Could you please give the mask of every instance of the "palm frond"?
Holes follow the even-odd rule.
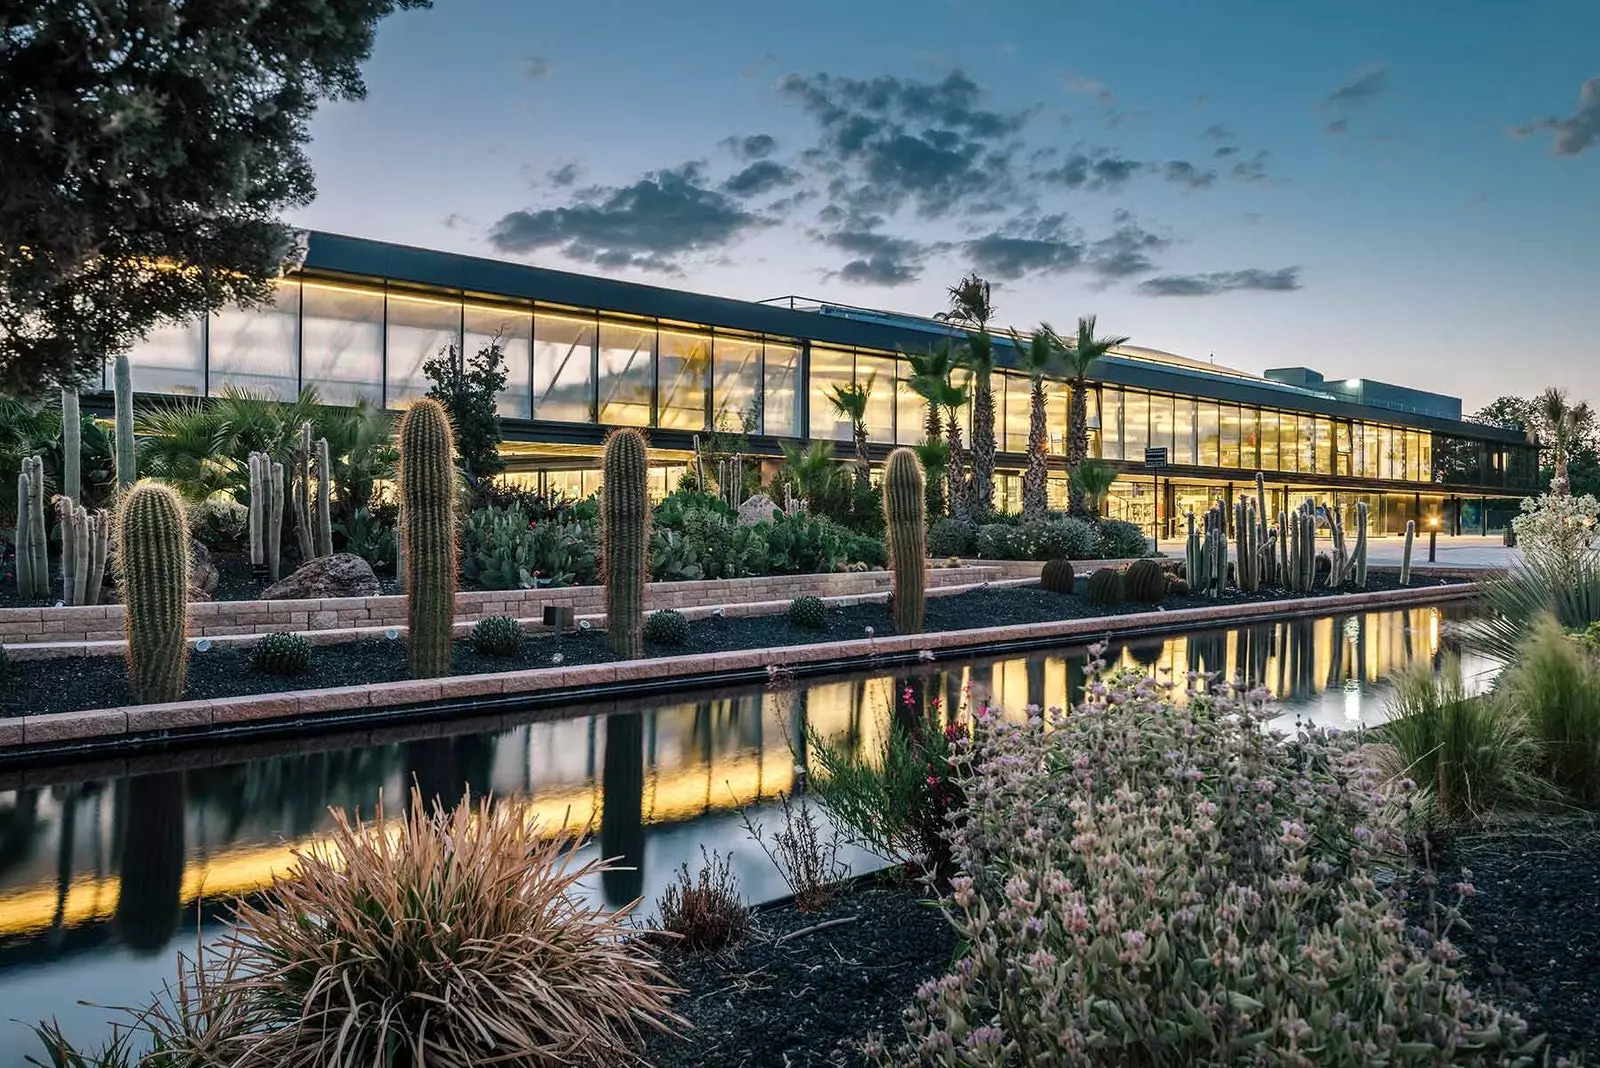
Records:
[[[831,386],[827,396],[829,403],[836,413],[854,423],[864,421],[872,389],[871,381],[865,383],[857,382]]]

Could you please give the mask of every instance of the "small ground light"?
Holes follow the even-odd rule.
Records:
[[[208,651],[212,648],[212,642],[206,638],[201,638],[195,642],[194,647],[195,650],[202,653]]]
[[[397,640],[399,636],[399,629],[391,627],[386,630],[385,635],[388,640]]]

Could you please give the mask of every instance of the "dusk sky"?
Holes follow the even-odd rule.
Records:
[[[293,220],[309,227],[751,299],[795,294],[927,314],[945,306],[944,288],[970,268],[995,281],[1000,321],[1023,328],[1097,312],[1103,333],[1249,371],[1305,363],[1333,377],[1371,376],[1461,395],[1469,411],[1497,396],[1558,384],[1600,402],[1600,2],[1355,2],[1336,7],[1261,3],[860,2],[655,4],[601,0],[555,5],[497,0],[437,0],[433,10],[400,13],[383,23],[368,71],[369,99],[324,108],[313,127],[319,198]]]

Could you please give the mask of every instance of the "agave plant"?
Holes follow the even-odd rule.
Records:
[[[1478,590],[1484,612],[1464,628],[1467,643],[1508,665],[1519,658],[1527,633],[1541,616],[1550,615],[1564,630],[1581,631],[1600,620],[1600,556],[1589,552],[1569,561],[1541,553],[1527,553],[1501,577],[1480,582]]]

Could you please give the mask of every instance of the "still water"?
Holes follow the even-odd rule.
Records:
[[[807,730],[872,754],[907,671],[898,675],[882,673],[687,695],[680,701],[534,714],[140,758],[116,778],[87,767],[56,769],[49,786],[0,790],[0,1039],[0,1065],[20,1064],[35,1045],[21,1022],[55,1016],[78,1041],[97,1040],[112,1014],[99,1006],[140,1005],[174,973],[175,953],[195,948],[196,928],[214,933],[230,899],[260,889],[290,864],[290,848],[328,827],[330,806],[371,812],[381,797],[396,812],[414,779],[427,794],[458,798],[463,790],[525,799],[550,828],[591,829],[584,854],[621,855],[634,870],[611,873],[589,891],[616,906],[642,897],[646,913],[681,864],[698,867],[701,848],[730,853],[742,888],[751,901],[772,900],[787,890],[745,830],[744,815],[761,825],[804,767]],[[1407,663],[1441,663],[1462,609],[1446,607],[1326,617],[1207,632],[1113,648],[1109,657],[1159,673],[1199,670],[1243,677],[1278,694],[1286,716],[1344,729],[1382,720],[1384,678]],[[915,674],[943,708],[1061,706],[1081,696],[1085,652],[1070,648],[1007,658],[932,665]],[[848,847],[840,855],[859,873],[882,862]],[[1493,666],[1469,656],[1462,661],[1468,677],[1486,675]]]

